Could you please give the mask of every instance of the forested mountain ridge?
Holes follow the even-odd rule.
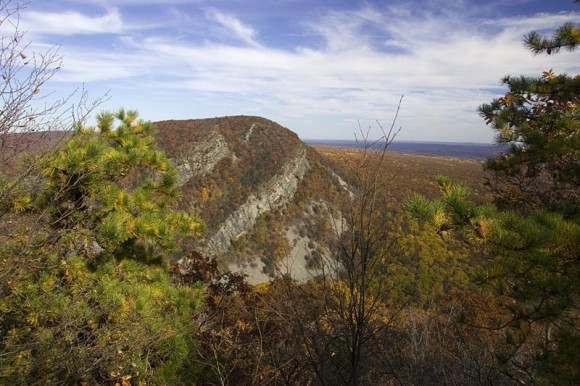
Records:
[[[224,269],[246,272],[251,283],[265,282],[284,273],[302,281],[316,276],[316,269],[324,256],[328,257],[337,237],[336,220],[331,213],[342,199],[355,193],[357,184],[355,167],[360,161],[360,149],[305,145],[295,133],[266,118],[250,116],[232,116],[217,118],[163,121],[154,123],[156,140],[177,168],[181,195],[180,208],[199,215],[207,227],[202,237],[185,240],[182,250],[198,250],[207,256],[216,257]],[[441,173],[466,182],[481,200],[484,196],[484,175],[479,162],[440,157],[387,152],[381,181],[386,187],[382,201],[389,210],[394,239],[400,244],[392,259],[391,269],[394,295],[420,303],[427,301],[429,296],[451,286],[464,287],[467,283],[465,273],[474,266],[464,245],[456,242],[450,253],[442,240],[409,223],[402,204],[406,198],[417,192],[433,198],[439,193],[434,178]],[[49,133],[42,143],[55,142],[63,137],[63,133]]]
[[[217,257],[224,264],[241,264],[253,272],[253,281],[264,281],[274,274],[276,263],[290,257],[298,263],[294,266],[304,275],[307,254],[317,251],[318,247],[326,250],[325,237],[319,232],[307,232],[303,211],[294,208],[318,206],[330,201],[333,195],[346,194],[345,187],[340,183],[341,179],[334,166],[302,142],[295,133],[265,118],[248,116],[235,116],[218,118],[176,121],[164,121],[155,123],[159,144],[173,160],[177,167],[183,196],[182,208],[199,214],[206,224],[207,232],[203,238],[194,242],[192,246],[207,255]],[[311,228],[315,228],[329,220],[327,211],[317,209],[316,215],[310,215]],[[314,183],[323,183],[327,189],[313,189],[309,187]]]
[[[265,118],[249,116],[232,116],[217,118],[155,122],[157,141],[178,168],[182,194],[181,209],[197,213],[207,225],[207,231],[202,238],[190,241],[189,247],[218,259],[223,268],[246,273],[251,283],[265,282],[276,276],[286,273],[300,281],[314,277],[321,259],[328,256],[338,236],[336,227],[339,220],[331,213],[342,199],[355,193],[357,182],[353,168],[359,161],[361,149],[307,146],[291,131]],[[439,293],[445,286],[466,286],[465,272],[473,265],[464,247],[458,242],[453,249],[455,254],[447,252],[441,240],[415,228],[411,229],[402,205],[405,199],[417,191],[434,198],[438,191],[433,179],[439,172],[466,181],[474,188],[477,197],[483,197],[483,172],[478,162],[446,158],[393,153],[389,152],[380,181],[388,187],[382,200],[389,208],[394,239],[401,243],[391,266],[396,296],[414,297],[414,302],[426,301],[429,293]]]

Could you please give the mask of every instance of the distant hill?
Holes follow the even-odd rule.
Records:
[[[48,153],[56,147],[64,143],[70,136],[70,132],[64,131],[46,131],[42,132],[34,132],[12,133],[0,135],[0,172],[11,174],[14,168],[17,168],[20,161],[20,156],[25,153],[43,154]]]
[[[413,154],[434,155],[473,160],[485,160],[496,155],[498,152],[502,152],[506,150],[504,146],[491,144],[473,143],[430,142],[408,141],[393,141],[389,147],[390,151]],[[351,147],[358,148],[364,145],[354,140],[322,140],[310,139],[303,141],[308,144],[332,146]]]

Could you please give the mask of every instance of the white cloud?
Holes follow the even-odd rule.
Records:
[[[542,31],[547,29],[551,30],[564,23],[577,20],[580,16],[580,12],[571,12],[567,13],[552,14],[542,13],[526,17],[520,16],[521,17],[504,18],[493,20],[486,20],[484,23],[492,26],[512,29],[516,29],[520,32],[527,33],[533,30]]]
[[[101,50],[92,50],[86,53],[88,57],[82,57],[65,53],[64,60],[66,64],[59,73],[55,76],[55,80],[78,83],[99,82],[106,82],[118,80],[133,81],[136,77],[149,74],[152,69],[144,62],[146,59],[143,55],[135,54],[129,54],[119,55],[118,53]]]
[[[115,7],[107,13],[101,16],[91,17],[76,11],[67,11],[59,13],[52,13],[29,11],[23,12],[21,16],[21,22],[25,30],[31,31],[36,34],[69,35],[114,34],[123,32],[124,26],[120,12]]]
[[[306,27],[314,34],[322,38],[325,42],[325,48],[329,51],[341,51],[367,47],[369,43],[369,38],[364,32],[365,27],[369,25],[378,24],[382,22],[382,17],[377,11],[369,7],[365,7],[359,10],[346,12],[336,11],[330,12],[322,17],[318,17],[310,20],[304,23]]]
[[[250,26],[248,26],[243,23],[238,19],[228,14],[227,14],[214,9],[208,11],[208,16],[234,34],[235,37],[248,44],[253,46],[257,46],[259,45],[255,39],[257,32],[255,29]]]
[[[158,5],[162,6],[173,5],[185,4],[198,3],[204,3],[204,0],[60,0],[61,2],[70,4],[83,5],[97,5],[105,7],[111,7],[140,6]],[[45,0],[39,0],[42,1],[47,1]]]

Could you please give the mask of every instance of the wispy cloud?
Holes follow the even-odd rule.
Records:
[[[233,16],[219,11],[215,9],[210,9],[207,13],[208,17],[218,23],[222,26],[226,28],[226,30],[233,34],[233,37],[238,39],[252,46],[258,46],[259,44],[255,39],[257,35],[257,31],[250,26],[244,24],[237,18]]]
[[[24,12],[21,19],[24,28],[37,34],[68,35],[116,34],[124,31],[124,24],[120,13],[117,8],[113,8],[103,15],[94,17],[91,17],[76,11],[65,11],[61,13],[45,13],[32,11]]]
[[[571,18],[579,19],[580,13],[528,15],[490,19],[488,14],[476,15],[465,1],[458,1],[451,7],[445,8],[445,2],[426,3],[421,9],[400,5],[384,7],[366,5],[359,8],[330,10],[313,16],[307,12],[293,24],[304,32],[292,47],[263,39],[267,21],[267,16],[242,17],[232,8],[206,8],[190,7],[186,10],[204,19],[198,28],[209,28],[189,34],[196,40],[188,39],[186,35],[172,36],[172,25],[163,31],[151,29],[135,35],[122,18],[122,8],[110,10],[101,16],[91,17],[78,12],[52,13],[28,13],[23,16],[32,32],[40,38],[41,33],[71,35],[116,33],[108,36],[108,43],[98,47],[87,45],[80,39],[62,46],[66,64],[56,80],[60,82],[91,82],[95,85],[112,88],[112,94],[124,95],[124,90],[134,90],[139,97],[126,100],[132,106],[139,99],[144,107],[153,106],[152,111],[142,111],[150,120],[226,114],[259,114],[278,121],[307,137],[351,138],[358,119],[365,125],[379,119],[389,119],[401,94],[406,95],[401,114],[402,138],[450,141],[490,141],[493,135],[476,114],[477,106],[497,96],[500,78],[507,74],[535,74],[552,67],[557,72],[577,72],[578,54],[563,54],[555,57],[533,56],[521,46],[522,35],[531,30],[553,27]],[[165,98],[160,109],[160,94]]]
[[[573,22],[580,17],[580,12],[569,12],[565,13],[559,13],[555,14],[541,13],[529,16],[523,16],[507,18],[501,18],[493,20],[485,20],[484,24],[490,25],[501,28],[501,27],[515,29],[524,33],[530,32],[530,30],[539,30],[537,31],[551,30],[560,25],[566,22]]]
[[[79,5],[84,5],[89,4],[94,5],[98,5],[106,8],[116,6],[116,7],[139,6],[149,6],[153,5],[164,6],[170,5],[193,4],[197,3],[202,4],[206,2],[206,0],[58,0],[64,4]]]

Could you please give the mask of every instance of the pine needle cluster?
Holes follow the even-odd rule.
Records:
[[[138,119],[135,111],[120,110],[115,113],[100,113],[96,127],[77,127],[71,139],[56,152],[41,160],[42,168],[31,191],[17,190],[6,206],[12,208],[15,218],[22,222],[12,238],[0,245],[0,377],[5,383],[24,384],[181,384],[195,373],[195,343],[193,339],[195,317],[201,310],[203,290],[199,285],[178,286],[173,282],[166,257],[177,248],[180,235],[196,236],[203,230],[203,224],[193,216],[175,209],[179,194],[176,171],[164,153],[157,150],[150,123]]]
[[[137,112],[121,110],[116,113],[105,112],[98,115],[96,128],[79,127],[70,141],[46,161],[42,170],[45,183],[41,192],[36,198],[36,210],[46,212],[53,227],[61,229],[84,229],[94,236],[94,241],[103,249],[114,254],[124,253],[131,256],[155,247],[164,252],[173,251],[177,246],[176,234],[198,236],[204,229],[200,220],[185,212],[174,210],[180,193],[177,184],[177,172],[165,154],[156,148],[152,125],[148,122],[137,119]]]

